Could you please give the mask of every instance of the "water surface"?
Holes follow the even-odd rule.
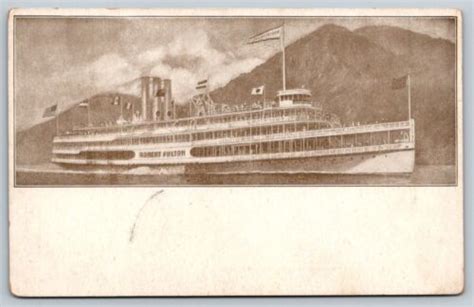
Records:
[[[158,171],[151,171],[142,170],[138,172],[134,170],[130,171],[110,172],[101,171],[87,172],[65,170],[55,165],[34,165],[30,166],[18,167],[16,173],[16,186],[23,186],[204,186],[224,186],[284,186],[288,185],[325,186],[342,186],[346,185],[367,186],[420,186],[443,185],[456,185],[456,167],[451,165],[418,165],[412,174],[404,175],[350,175],[316,174],[299,173],[293,174],[233,174],[211,175],[206,174],[198,175],[168,174]]]

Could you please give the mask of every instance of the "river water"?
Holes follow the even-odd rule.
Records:
[[[83,172],[79,171],[65,170],[55,165],[43,165],[21,166],[16,169],[15,186],[27,186],[302,186],[411,186],[456,185],[456,167],[451,165],[417,165],[413,173],[408,175],[350,175],[316,174],[299,173],[295,174],[249,174],[197,175],[167,174],[159,171],[143,169],[138,171],[107,172],[103,171]]]

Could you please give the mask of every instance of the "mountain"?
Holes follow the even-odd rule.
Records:
[[[326,110],[339,116],[344,123],[406,120],[408,116],[407,89],[391,90],[392,79],[411,74],[412,115],[416,122],[416,163],[421,164],[455,164],[455,45],[450,42],[396,27],[378,26],[365,27],[354,31],[336,25],[326,25],[286,47],[287,77],[287,88],[304,86],[312,91],[314,100],[320,102]],[[240,76],[230,82],[225,86],[212,92],[212,96],[215,100],[231,103],[235,101],[252,101],[251,88],[264,84],[266,89],[266,97],[273,98],[282,86],[281,73],[281,53],[280,52],[249,73]]]
[[[47,163],[51,160],[52,141],[58,129],[61,133],[72,130],[75,127],[86,127],[88,122],[87,107],[80,107],[81,103],[88,102],[90,110],[89,120],[92,125],[97,126],[114,123],[119,117],[121,111],[119,106],[113,104],[114,100],[118,97],[122,103],[123,107],[123,117],[127,120],[131,120],[133,112],[141,108],[141,100],[138,96],[115,93],[103,93],[80,102],[65,111],[61,112],[57,122],[55,118],[51,119],[27,129],[17,132],[16,137],[16,150],[15,152],[16,162],[21,165],[42,164]],[[184,106],[177,106],[177,114],[182,117],[188,115],[188,107]]]
[[[62,132],[69,131],[74,127],[86,127],[88,121],[87,108],[79,106],[83,101],[62,112],[59,116],[57,121],[53,118],[30,128],[17,132],[16,137],[16,162],[19,164],[38,164],[50,162],[52,147],[52,141],[57,129]],[[95,125],[99,125],[105,123],[115,122],[120,114],[120,107],[113,104],[115,97],[120,97],[123,105],[123,110],[124,118],[131,119],[133,109],[137,110],[141,105],[141,101],[137,96],[112,93],[105,93],[89,98],[88,100],[90,111],[90,122]],[[129,105],[129,110],[125,107]]]
[[[287,88],[303,86],[312,91],[314,100],[320,102],[326,110],[339,116],[344,123],[406,120],[408,114],[406,89],[391,90],[392,79],[411,74],[412,114],[416,121],[416,163],[421,164],[455,164],[455,48],[454,43],[395,27],[379,26],[364,27],[354,31],[336,25],[325,25],[286,47],[287,79]],[[251,88],[265,84],[267,100],[273,98],[282,86],[281,69],[281,53],[277,53],[265,62],[248,73],[240,75],[221,88],[214,90],[211,95],[215,101],[233,104],[252,101],[255,97],[250,96]],[[50,156],[51,141],[56,129],[53,121],[48,121],[17,134],[17,163],[38,163],[48,161]],[[92,104],[102,106],[90,109],[97,122],[113,121],[119,113],[110,102],[116,94],[110,93],[93,97]],[[61,115],[60,122],[64,123],[61,130],[87,122],[86,112],[76,106]],[[139,98],[134,96],[123,96],[130,101],[139,104]],[[186,106],[181,106],[177,112],[183,116],[186,112]]]
[[[456,124],[456,97],[455,93],[456,75],[456,46],[448,40],[435,38],[395,27],[381,26],[371,26],[358,29],[355,33],[365,37],[396,54],[400,66],[412,75],[412,99],[417,132],[417,144],[418,148],[417,157],[417,162],[429,164],[455,164]]]

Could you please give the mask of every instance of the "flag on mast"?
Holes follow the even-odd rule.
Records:
[[[408,75],[405,75],[405,76],[398,78],[396,78],[392,80],[392,84],[391,88],[394,90],[401,89],[405,88],[407,85]]]
[[[247,44],[253,44],[265,41],[272,40],[279,40],[282,52],[282,76],[283,90],[286,90],[286,63],[285,57],[286,59],[285,52],[285,33],[284,24],[280,26],[253,36],[248,39]]]
[[[391,85],[392,90],[395,90],[407,88],[408,111],[408,118],[410,121],[412,117],[411,110],[411,79],[409,74],[406,75],[402,77],[393,79],[392,82],[392,87]]]
[[[57,109],[58,105],[56,104],[45,109],[43,114],[43,118],[49,117],[53,117],[56,116]]]
[[[208,84],[208,80],[202,80],[198,82],[196,88],[196,90],[200,90],[207,89]]]
[[[253,44],[264,41],[273,40],[277,40],[281,39],[283,27],[279,25],[279,27],[268,30],[264,32],[251,37],[248,39],[247,44]]]
[[[251,94],[252,95],[263,95],[264,89],[264,85],[263,85],[259,87],[257,87],[252,89]]]

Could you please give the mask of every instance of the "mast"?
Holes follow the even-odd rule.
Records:
[[[90,111],[90,101],[88,98],[87,103],[87,122],[89,124],[87,124],[89,128],[91,126]]]
[[[407,80],[408,86],[407,85],[408,96],[408,118],[410,121],[412,117],[411,112],[411,79],[410,74],[408,74]]]
[[[60,108],[60,102],[57,103],[56,112],[56,136],[59,136],[59,124]]]
[[[56,117],[56,136],[60,135],[59,134],[59,118],[60,114],[59,111]]]
[[[284,42],[285,30],[285,26],[283,22],[280,38],[281,47],[282,51],[282,66],[283,90],[286,90],[286,66],[285,47]]]
[[[123,119],[123,102],[121,98],[122,97],[117,96],[119,97],[120,113],[120,117],[122,121]]]

